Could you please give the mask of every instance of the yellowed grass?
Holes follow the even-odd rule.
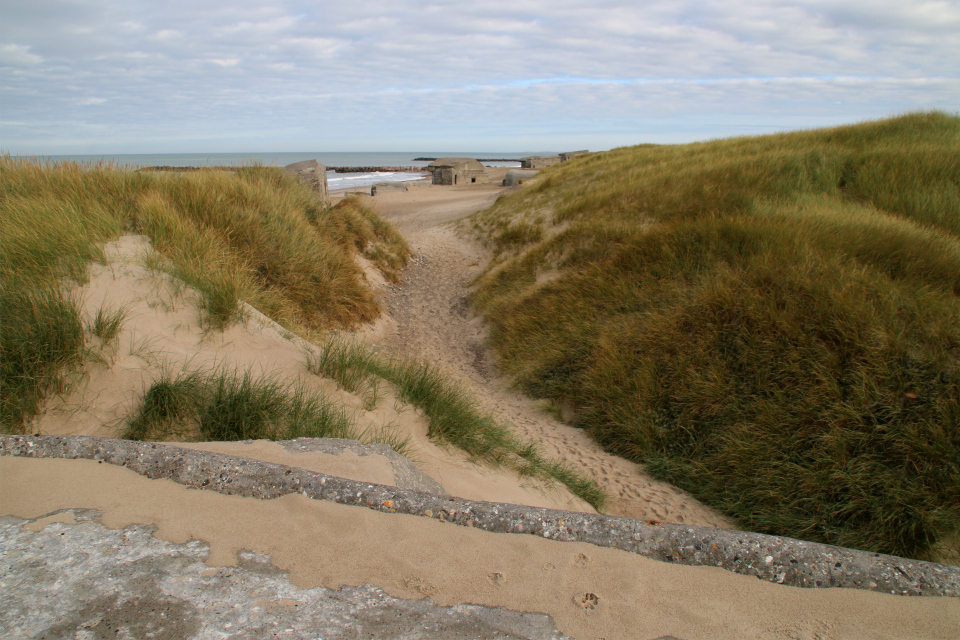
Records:
[[[548,168],[527,188],[506,195],[466,223],[496,254],[472,298],[488,318],[502,367],[529,393],[573,409],[575,423],[589,430],[607,448],[639,462],[755,530],[916,557],[937,558],[938,541],[955,539],[960,524],[960,117],[929,112],[840,128],[685,145],[621,148]]]

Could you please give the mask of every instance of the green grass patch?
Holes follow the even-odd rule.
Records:
[[[365,399],[368,410],[375,408],[379,392],[379,378],[372,372],[376,370],[378,360],[374,352],[360,343],[337,339],[327,340],[318,353],[307,355],[306,368],[313,374],[333,379],[342,388]]]
[[[18,287],[16,282],[4,281],[0,294],[2,321],[0,325],[0,357],[3,365],[0,369],[0,423],[3,432],[22,433],[26,424],[38,411],[42,399],[49,394],[64,391],[67,371],[81,363],[84,353],[84,333],[77,302],[54,288],[28,290]]]
[[[136,440],[155,440],[176,439],[198,441],[234,441],[252,439],[284,440],[302,437],[354,438],[350,420],[344,410],[319,394],[307,392],[301,387],[292,387],[270,377],[254,377],[250,372],[220,371],[215,373],[183,372],[177,375],[164,375],[146,390],[138,409],[121,437]]]
[[[89,328],[90,332],[99,338],[104,345],[116,339],[120,332],[127,313],[126,309],[122,308],[112,311],[108,311],[101,307],[98,311]]]
[[[548,168],[535,186],[505,195],[466,224],[495,252],[494,261],[478,281],[473,301],[488,319],[501,365],[527,392],[572,410],[575,424],[586,429],[609,450],[646,465],[655,474],[733,517],[746,529],[924,559],[943,559],[939,545],[956,539],[960,524],[960,117],[927,113],[839,128],[683,145],[624,148]],[[502,230],[522,222],[542,229],[505,245]]]
[[[607,497],[596,483],[579,475],[563,463],[544,459],[535,444],[522,442],[512,435],[509,428],[481,410],[463,387],[452,382],[437,369],[412,359],[382,357],[364,346],[333,339],[323,345],[319,354],[307,356],[306,368],[312,372],[334,378],[345,388],[362,389],[381,378],[393,384],[400,399],[420,409],[430,419],[428,435],[438,442],[452,445],[464,451],[475,461],[512,468],[524,475],[562,483],[573,493],[600,511]]]

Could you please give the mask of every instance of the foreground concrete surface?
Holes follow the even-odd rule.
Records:
[[[360,482],[279,464],[168,445],[84,437],[0,436],[0,516],[0,616],[0,638],[386,637],[544,637],[736,640],[744,638],[820,640],[902,638],[955,640],[960,624],[960,599],[953,596],[959,569],[766,536],[435,496],[423,491]],[[283,446],[310,450],[333,443],[290,442]]]
[[[123,466],[149,478],[167,478],[184,485],[229,494],[267,499],[292,494],[391,513],[404,513],[499,533],[517,533],[562,541],[578,541],[623,550],[663,562],[716,567],[778,584],[812,588],[844,587],[899,595],[960,597],[960,568],[799,540],[740,531],[715,529],[496,503],[463,500],[442,494],[364,483],[255,460],[191,450],[163,444],[80,436],[0,436],[0,456],[87,459]],[[298,449],[307,446],[302,439],[285,444]]]
[[[150,527],[139,525],[113,530],[100,525],[96,511],[67,510],[31,522],[12,517],[0,517],[0,626],[4,638],[84,639],[151,638],[158,640],[245,638],[395,638],[410,639],[527,638],[541,640],[565,638],[547,615],[470,605],[438,606],[428,599],[408,600],[393,598],[374,586],[299,589],[263,555],[240,552],[237,567],[211,568],[205,564],[209,547],[199,540],[175,545],[153,537]]]

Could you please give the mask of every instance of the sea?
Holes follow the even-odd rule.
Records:
[[[133,168],[154,167],[192,167],[257,165],[272,166],[283,166],[297,162],[314,159],[327,167],[426,167],[430,161],[419,161],[414,158],[467,157],[481,159],[484,165],[495,167],[520,167],[519,158],[531,155],[552,155],[545,152],[319,152],[277,152],[273,153],[216,153],[62,155],[28,156],[22,157],[44,161],[69,161],[90,165],[101,163]],[[329,190],[347,189],[368,187],[378,182],[394,182],[424,180],[430,175],[425,172],[365,172],[337,173],[331,170],[327,174]]]

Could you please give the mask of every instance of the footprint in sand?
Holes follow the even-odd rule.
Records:
[[[425,596],[432,596],[439,590],[433,585],[417,576],[413,576],[411,577],[404,578],[399,581],[399,586],[404,589],[411,591],[415,591]]]
[[[601,601],[598,596],[591,592],[587,592],[580,595],[576,595],[573,599],[575,604],[587,611],[592,611],[598,609]]]
[[[496,586],[501,586],[506,582],[506,578],[504,574],[500,572],[493,572],[488,574],[487,578],[490,583]]]
[[[590,561],[589,557],[582,553],[579,553],[574,560],[574,566],[579,567],[584,567],[588,565]]]

